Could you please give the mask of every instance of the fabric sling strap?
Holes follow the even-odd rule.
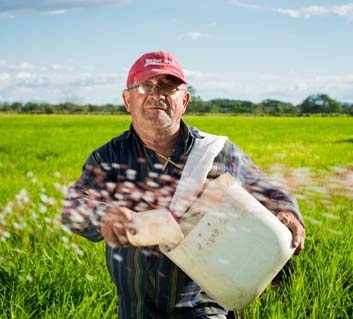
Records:
[[[170,205],[170,209],[176,216],[180,217],[190,206],[202,189],[208,174],[212,167],[214,159],[222,149],[227,139],[225,136],[218,136],[202,132],[199,134],[205,138],[196,138],[193,147],[189,155],[183,170],[182,174]]]

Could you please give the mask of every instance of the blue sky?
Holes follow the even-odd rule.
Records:
[[[161,49],[171,52],[184,67],[189,82],[203,99],[222,98],[242,99],[258,102],[268,97],[298,104],[310,94],[325,93],[339,100],[353,102],[353,1],[265,0],[238,1],[206,0],[150,1],[138,0],[0,0],[0,101],[46,101],[54,103],[68,101],[79,103],[122,103],[121,94],[130,65],[143,53]]]

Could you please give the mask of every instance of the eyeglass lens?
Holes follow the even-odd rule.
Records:
[[[156,90],[160,93],[163,94],[168,94],[172,93],[175,89],[177,89],[178,84],[166,82],[159,82],[156,84],[152,83],[154,82],[146,81],[148,82],[141,83],[138,88],[140,93],[145,94],[150,94]]]

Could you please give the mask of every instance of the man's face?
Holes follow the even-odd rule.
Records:
[[[123,97],[127,111],[131,114],[134,128],[153,129],[179,128],[179,123],[188,103],[190,95],[186,90],[185,85],[181,84],[179,80],[170,76],[158,76],[147,80],[138,87],[133,83],[131,88],[123,91]],[[156,87],[155,85],[160,85]]]

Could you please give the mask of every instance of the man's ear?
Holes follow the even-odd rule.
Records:
[[[129,113],[131,108],[130,109],[131,104],[130,100],[131,100],[130,96],[130,92],[128,90],[124,90],[122,93],[122,97],[124,101],[126,111]]]
[[[184,108],[183,113],[185,113],[186,109],[190,99],[191,95],[188,91],[186,91],[183,98],[183,104]]]

